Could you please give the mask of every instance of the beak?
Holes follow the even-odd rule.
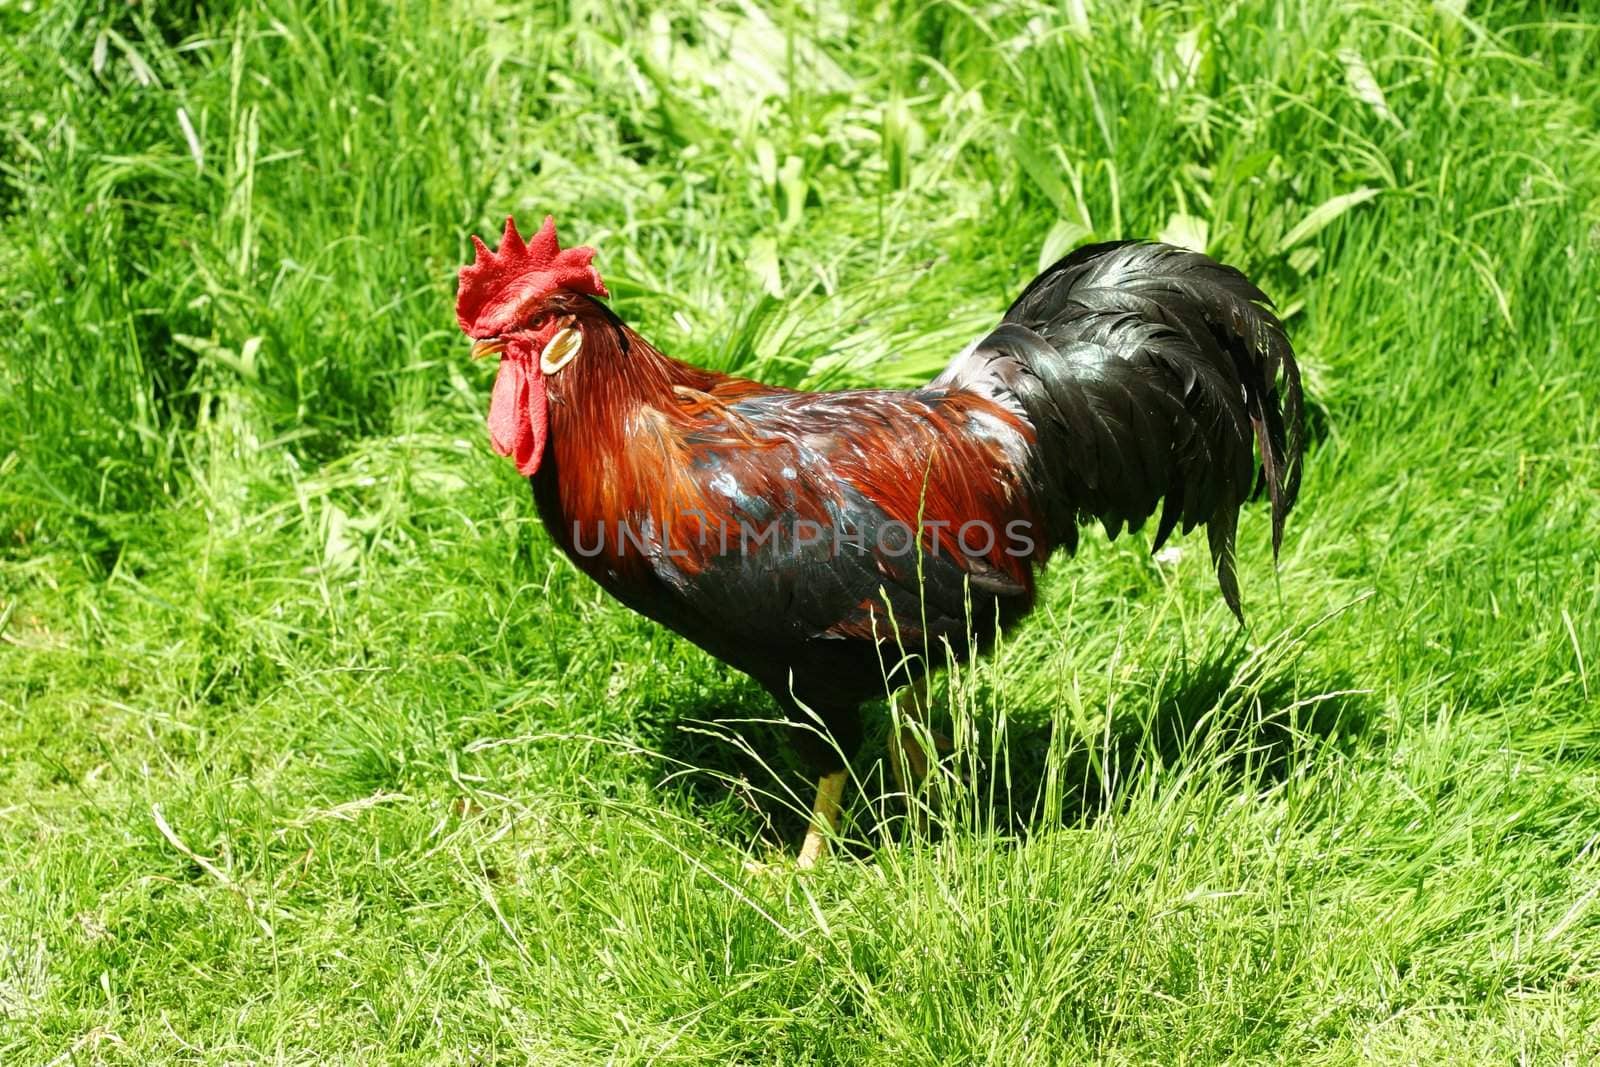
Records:
[[[506,342],[499,337],[475,340],[471,348],[471,358],[476,359],[502,352],[506,346]]]

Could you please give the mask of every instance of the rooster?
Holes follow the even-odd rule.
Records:
[[[1300,371],[1269,299],[1239,272],[1204,255],[1157,243],[1119,242],[1080,247],[1033,279],[990,333],[970,345],[924,388],[812,392],[776,387],[695,367],[664,356],[609,309],[591,247],[560,248],[552,218],[527,242],[510,219],[494,252],[474,235],[475,262],[460,269],[456,315],[477,356],[499,357],[487,422],[491,444],[529,479],[537,512],[559,549],[612,596],[757,680],[795,722],[821,726],[795,731],[798,754],[817,776],[817,794],[798,865],[815,864],[837,827],[849,758],[863,739],[862,705],[885,692],[925,683],[929,648],[978,653],[1030,613],[1037,574],[1056,550],[1075,551],[1081,526],[1098,521],[1112,538],[1158,514],[1153,552],[1173,533],[1204,525],[1223,599],[1242,621],[1233,560],[1240,505],[1263,486],[1270,501],[1274,557],[1299,487],[1303,436]]]

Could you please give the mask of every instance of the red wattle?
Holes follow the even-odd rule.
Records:
[[[537,368],[515,358],[502,358],[494,384],[487,422],[492,445],[498,454],[512,458],[520,475],[533,476],[540,466],[546,437],[548,412],[545,384]]]

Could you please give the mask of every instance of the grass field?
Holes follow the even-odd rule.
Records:
[[[1591,1063],[1600,1055],[1600,11],[1593,3],[1015,3],[362,3],[12,3],[0,11],[0,681],[0,1063],[1495,1063]],[[800,827],[788,767],[760,689],[606,598],[554,552],[512,467],[490,453],[483,423],[492,368],[470,362],[452,313],[455,269],[509,211],[596,247],[618,311],[671,355],[792,385],[916,384],[992,321],[1043,261],[1084,240],[1164,234],[1238,264],[1276,297],[1307,371],[1312,431],[1304,491],[1275,571],[1260,506],[1240,534],[1247,630],[1221,604],[1198,536],[1156,563],[1139,535],[1055,563],[1036,619],[987,663],[937,687],[973,762],[966,788],[927,839],[907,834],[873,743],[855,764],[850,856],[803,875],[781,867]]]

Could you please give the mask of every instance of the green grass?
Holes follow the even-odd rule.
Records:
[[[0,4],[0,1061],[6,1064],[281,1063],[1590,1063],[1600,1051],[1600,175],[1600,9],[1555,3],[1078,5],[923,3],[662,3],[201,5]],[[851,856],[810,874],[746,874],[799,829],[772,729],[728,723],[773,714],[758,688],[608,600],[553,551],[511,466],[490,453],[483,425],[491,368],[470,363],[452,315],[453,270],[509,210],[596,247],[618,311],[672,355],[789,384],[907,384],[925,377],[996,316],[1046,256],[1085,239],[1180,233],[1246,270],[1279,300],[1308,374],[1313,435],[1303,495],[1275,573],[1261,507],[1240,533],[1248,631],[1236,631],[1192,537],[1176,563],[1154,563],[1136,536],[1055,563],[1037,617],[993,658],[939,688],[979,764],[929,842],[906,835],[873,746],[856,763]]]

